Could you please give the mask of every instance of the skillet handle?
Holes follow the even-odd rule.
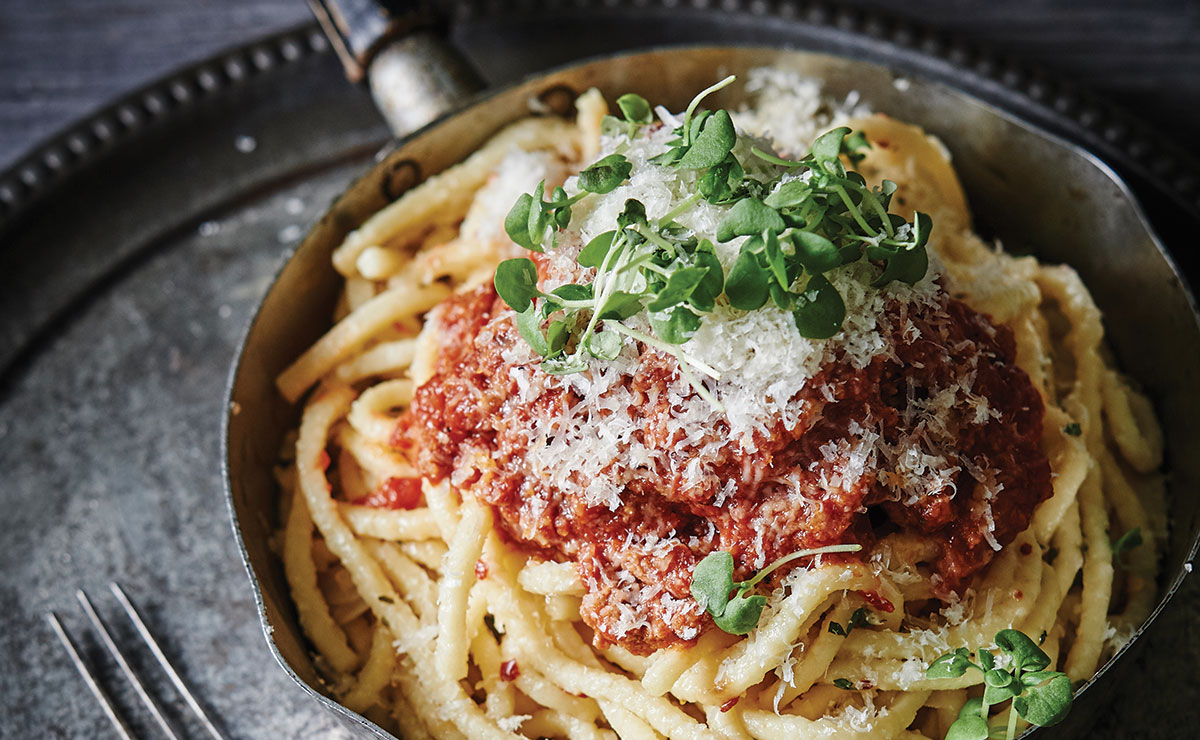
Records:
[[[447,41],[445,31],[446,24],[435,11],[431,0],[306,0],[326,34],[352,82],[368,81],[374,100],[395,136],[401,137],[416,130],[457,106],[484,87],[482,78],[462,54]]]

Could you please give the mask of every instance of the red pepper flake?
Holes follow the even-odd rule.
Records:
[[[875,610],[891,614],[894,610],[894,605],[888,600],[884,598],[876,591],[869,591],[867,592],[860,592],[862,596]]]
[[[1023,543],[1020,548],[1021,554],[1027,556],[1032,553],[1032,545],[1028,543]]]
[[[390,477],[371,494],[352,501],[354,504],[379,508],[402,509],[414,509],[420,502],[422,491],[420,478],[412,478]]]
[[[322,449],[318,459],[318,467],[323,471],[328,470],[331,463],[331,458],[326,450]]]
[[[511,659],[501,663],[499,672],[502,680],[510,682],[516,679],[520,674],[520,670],[516,660]]]
[[[870,690],[875,687],[874,683],[868,679],[861,679],[858,683],[857,688],[860,690]]]
[[[474,571],[478,580],[483,580],[487,578],[489,572],[487,563],[481,559],[478,559],[474,567]]]
[[[1013,598],[1016,600],[1023,600],[1023,591],[1019,589],[1013,591]]]
[[[739,702],[740,697],[734,697],[725,702],[720,706],[720,710],[723,714],[729,711]]]

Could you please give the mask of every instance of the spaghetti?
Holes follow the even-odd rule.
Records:
[[[806,737],[941,738],[982,677],[928,678],[928,665],[948,650],[989,646],[997,630],[1016,628],[1033,637],[1072,681],[1086,679],[1152,609],[1159,542],[1165,530],[1161,481],[1162,439],[1149,403],[1107,362],[1100,314],[1075,271],[994,250],[972,233],[964,196],[941,144],[906,123],[821,105],[812,84],[766,69],[750,78],[767,103],[738,113],[737,124],[784,152],[802,152],[820,131],[847,121],[875,144],[857,169],[871,182],[894,180],[896,213],[910,221],[918,210],[933,216],[932,269],[922,280],[872,289],[861,265],[829,274],[847,303],[842,333],[826,341],[777,332],[778,315],[721,307],[683,348],[689,360],[722,376],[699,381],[630,319],[625,349],[573,376],[543,373],[490,284],[497,264],[517,251],[502,226],[509,205],[538,182],[561,183],[598,155],[619,149],[634,165],[628,184],[579,204],[556,249],[537,259],[543,290],[570,282],[579,250],[630,196],[640,196],[655,219],[678,205],[680,190],[647,160],[664,149],[665,130],[600,137],[606,104],[595,90],[579,98],[577,122],[535,117],[508,127],[464,162],[428,180],[349,234],[332,259],[346,280],[334,327],[277,379],[291,402],[308,395],[299,429],[278,469],[284,524],[279,545],[299,617],[334,697],[405,738],[749,738]],[[760,621],[744,637],[718,630],[687,590],[696,562],[708,552],[731,551],[740,578],[795,550],[843,542],[861,543],[862,553],[804,557],[756,589],[767,598]],[[701,203],[678,220],[695,234],[711,231],[722,207]],[[1138,528],[1146,540],[1115,567],[1110,534]],[[956,359],[939,370],[914,348],[922,345]],[[904,412],[889,416],[881,387]]]

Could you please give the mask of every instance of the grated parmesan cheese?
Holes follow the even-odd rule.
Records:
[[[503,731],[513,733],[517,732],[525,721],[531,719],[533,715],[512,715],[505,717],[496,719],[497,726]]]
[[[876,358],[894,354],[882,309],[892,301],[907,305],[933,304],[940,295],[936,258],[925,278],[913,287],[896,281],[881,289],[869,286],[871,266],[857,262],[826,274],[842,296],[848,311],[841,331],[832,339],[812,340],[799,336],[792,315],[772,305],[748,313],[720,303],[682,350],[719,372],[721,380],[704,382],[724,407],[724,414],[694,393],[688,380],[677,373],[667,387],[672,413],[672,428],[683,447],[695,450],[690,457],[665,455],[641,443],[641,420],[629,412],[644,403],[625,381],[647,371],[646,355],[638,356],[630,346],[613,362],[588,358],[589,371],[567,376],[547,376],[536,369],[527,347],[507,349],[505,359],[520,363],[513,375],[521,394],[512,402],[525,405],[553,387],[567,387],[581,398],[562,418],[535,420],[527,459],[538,478],[556,487],[580,487],[591,505],[617,510],[626,484],[645,474],[678,476],[688,484],[720,491],[713,503],[722,506],[735,491],[731,481],[717,480],[702,462],[729,445],[739,453],[756,452],[756,437],[764,437],[781,420],[786,430],[793,431],[811,410],[795,399],[825,365],[836,359],[862,370]],[[634,167],[629,181],[606,194],[586,198],[575,207],[571,224],[547,256],[545,290],[591,276],[575,262],[582,245],[611,228],[630,197],[643,202],[649,219],[658,219],[695,192],[697,171],[647,164],[650,159],[666,150],[673,133],[665,126],[631,140],[621,135],[603,137],[602,157],[619,148]],[[817,84],[778,70],[753,72],[747,89],[760,95],[757,107],[746,107],[737,115],[742,128],[735,152],[749,174],[772,167],[749,152],[751,146],[801,152],[830,124],[848,114],[820,98]],[[729,207],[700,201],[675,219],[697,237],[711,240],[726,271],[736,259],[744,236],[722,244],[716,240],[717,227]],[[897,472],[921,481],[910,484],[911,498],[942,488],[957,470],[938,457],[930,457]],[[863,428],[858,439],[845,441],[857,450],[853,463],[833,485],[855,480],[865,473],[878,433]],[[568,193],[579,193],[576,178],[568,178],[564,186]],[[647,329],[641,317],[624,321],[641,332]],[[728,427],[723,439],[713,439],[712,430]],[[833,388],[820,389],[826,399],[834,399]],[[754,132],[772,133],[770,141]],[[907,336],[920,335],[914,326]]]

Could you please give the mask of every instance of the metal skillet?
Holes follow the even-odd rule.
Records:
[[[352,77],[368,74],[376,100],[399,137],[380,154],[377,164],[335,201],[277,277],[253,321],[230,375],[224,442],[228,503],[269,646],[283,669],[362,738],[392,738],[390,734],[335,702],[315,669],[279,563],[267,542],[276,528],[277,491],[271,473],[284,433],[297,424],[298,409],[285,403],[275,390],[273,378],[328,328],[340,281],[330,264],[331,250],[367,217],[427,177],[464,158],[503,125],[529,114],[531,99],[553,114],[567,113],[576,94],[595,86],[610,98],[630,90],[675,109],[720,76],[766,65],[784,66],[821,80],[834,96],[856,92],[875,109],[920,125],[942,139],[953,153],[979,229],[1015,251],[1029,250],[1043,260],[1068,263],[1080,272],[1100,305],[1119,366],[1149,390],[1166,431],[1171,530],[1159,584],[1161,596],[1153,615],[1126,646],[1077,692],[1075,708],[1054,737],[1081,737],[1132,661],[1127,657],[1190,571],[1200,543],[1200,498],[1192,494],[1200,483],[1200,432],[1191,421],[1200,416],[1200,397],[1192,381],[1200,376],[1200,315],[1183,277],[1150,228],[1133,196],[1111,169],[1090,154],[956,90],[923,79],[903,77],[884,67],[841,57],[771,48],[707,47],[660,49],[601,58],[564,67],[458,106],[474,88],[474,75],[423,21],[396,24],[373,12],[368,2],[316,6]],[[737,105],[741,87],[725,89],[713,104]],[[1025,736],[1051,734],[1033,727]]]

